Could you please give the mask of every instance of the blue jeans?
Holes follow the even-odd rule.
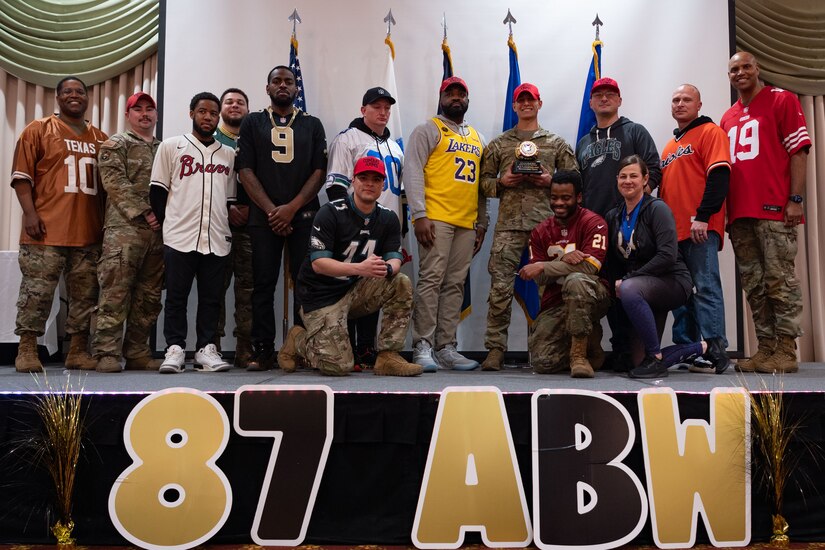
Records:
[[[678,245],[693,279],[695,290],[687,305],[673,310],[674,319],[672,337],[674,343],[688,343],[718,337],[722,338],[726,348],[728,343],[726,337],[724,303],[719,268],[718,253],[721,236],[714,231],[708,231],[708,241],[700,244],[695,243],[689,239],[680,241]]]

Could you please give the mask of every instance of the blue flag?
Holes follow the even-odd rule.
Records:
[[[520,72],[518,62],[518,55],[516,46],[511,35],[508,40],[509,54],[509,75],[507,91],[505,97],[505,104],[502,131],[506,131],[514,127],[518,123],[518,118],[512,106],[514,90],[521,84]]]
[[[307,107],[305,97],[305,93],[300,64],[298,56],[298,42],[296,36],[293,34],[290,41],[289,66],[295,76],[298,93],[294,101],[294,106],[307,113]]]
[[[589,103],[590,97],[590,91],[595,81],[600,78],[601,70],[601,56],[602,42],[597,40],[592,43],[592,57],[587,77],[583,96],[576,143],[585,135],[587,135],[596,122],[595,114],[590,107]]]
[[[516,46],[511,35],[508,40],[510,72],[505,100],[505,105],[503,123],[503,132],[517,126],[518,118],[512,106],[513,102],[513,95],[516,89],[521,83]],[[515,275],[514,292],[515,298],[522,308],[529,323],[535,320],[540,311],[540,298],[538,286],[534,281],[526,281]],[[529,251],[525,247],[517,271],[529,262]]]

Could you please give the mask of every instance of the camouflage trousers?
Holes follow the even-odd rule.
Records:
[[[161,295],[164,272],[162,233],[153,231],[147,227],[123,226],[105,228],[102,253],[97,268],[97,277],[100,287],[96,330],[91,344],[96,357],[123,355],[127,360],[152,356],[148,341],[151,329],[157,319],[161,309]]]
[[[235,328],[232,334],[237,338],[242,338],[249,341],[251,337],[252,323],[252,298],[253,288],[252,249],[251,238],[245,230],[238,230],[232,227],[232,244],[230,253],[227,258],[224,276],[224,292],[222,300],[217,331],[217,337],[222,338],[225,334],[226,308],[225,295],[231,284],[234,276],[234,312]]]
[[[510,324],[516,272],[524,250],[528,243],[531,231],[508,230],[502,231],[496,230],[493,239],[488,266],[491,280],[491,286],[488,298],[488,306],[487,325],[484,345],[486,349],[507,350],[508,330]]]
[[[298,354],[307,360],[310,366],[328,374],[341,375],[353,370],[354,360],[347,329],[347,320],[362,317],[381,309],[383,315],[377,341],[377,351],[401,351],[405,341],[412,310],[412,286],[408,277],[401,272],[389,279],[383,278],[361,278],[337,303],[306,313],[300,310],[306,331],[296,341]]]
[[[18,300],[15,334],[19,335],[25,332],[34,332],[39,336],[44,334],[46,324],[60,276],[64,274],[68,295],[68,314],[66,328],[67,334],[88,334],[90,329],[90,320],[98,301],[98,282],[96,276],[96,266],[100,253],[100,244],[83,247],[73,247],[21,244],[18,259],[22,277]]]
[[[566,276],[562,286],[562,303],[541,312],[531,326],[528,341],[531,363],[537,372],[555,372],[569,370],[570,360],[571,336],[587,337],[593,328],[607,312],[611,302],[611,297],[604,285],[599,280],[597,276],[575,273]]]
[[[802,307],[802,298],[800,284],[795,274],[795,259],[797,252],[797,227],[787,227],[780,221],[745,218],[734,221],[730,227],[730,236],[742,283],[752,312],[756,335],[761,339],[771,339],[781,336],[797,337],[801,335]]]

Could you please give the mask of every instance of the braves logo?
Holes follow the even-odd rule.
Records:
[[[210,163],[204,166],[199,162],[195,162],[194,156],[186,155],[181,156],[181,166],[179,175],[179,179],[189,176],[195,173],[206,173],[210,174],[214,173],[221,174],[229,174],[231,170],[228,165]]]

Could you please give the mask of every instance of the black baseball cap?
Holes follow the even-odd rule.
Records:
[[[362,106],[365,106],[374,102],[380,99],[387,99],[392,106],[396,101],[386,89],[382,87],[374,87],[367,90],[364,95],[362,101]]]

